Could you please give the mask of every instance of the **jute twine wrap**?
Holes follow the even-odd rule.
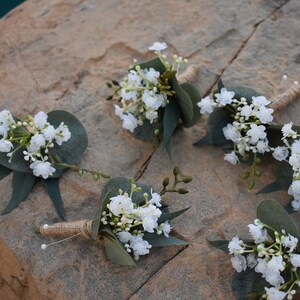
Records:
[[[194,64],[189,66],[188,67],[183,73],[179,74],[178,73],[177,80],[181,83],[190,83],[194,82],[197,76],[197,75],[199,68],[197,65]],[[201,100],[200,98],[199,102]]]
[[[92,225],[93,221],[91,220],[80,220],[80,221],[56,223],[52,225],[46,225],[40,227],[40,234],[44,236],[52,236],[65,237],[69,237],[73,236],[77,234],[89,239],[90,238],[92,237]]]
[[[300,84],[293,84],[288,90],[276,96],[272,97],[271,101],[272,101],[271,105],[270,105],[273,110],[274,108],[274,112],[281,110],[286,107],[297,99],[300,95]]]

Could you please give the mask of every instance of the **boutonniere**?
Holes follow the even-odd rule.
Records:
[[[300,293],[300,282],[299,278],[300,266],[300,238],[299,231],[295,223],[282,206],[275,201],[268,199],[261,202],[257,208],[257,218],[254,223],[248,225],[249,231],[252,239],[242,240],[237,236],[233,237],[230,241],[221,240],[215,241],[209,241],[212,245],[232,255],[231,262],[236,272],[233,278],[232,287],[237,299],[251,299],[255,300],[264,299],[274,300],[293,299],[293,296]]]
[[[164,200],[166,193],[174,193],[184,194],[188,192],[186,188],[178,188],[178,184],[184,184],[190,182],[193,178],[181,174],[179,167],[174,167],[174,181],[172,185],[168,177],[163,180],[163,185],[162,190],[158,193],[154,192],[149,186],[135,182],[134,180],[121,177],[111,179],[105,186],[101,195],[101,207],[93,220],[84,220],[73,222],[58,223],[51,225],[44,225],[39,228],[40,235],[49,236],[63,236],[68,238],[81,235],[80,236],[96,240],[103,240],[107,257],[114,263],[124,265],[135,265],[139,257],[150,253],[152,247],[158,247],[176,245],[185,245],[188,243],[170,235],[171,227],[170,220],[184,213],[188,208],[173,212],[170,212]],[[45,250],[51,245],[64,241],[66,239],[49,244],[43,244],[41,249]]]
[[[187,63],[187,60],[174,54],[172,63],[168,62],[166,56],[161,52],[167,48],[166,43],[155,42],[149,49],[155,53],[157,57],[144,63],[136,64],[130,68],[129,72],[120,82],[112,81],[107,83],[108,87],[115,89],[113,94],[106,99],[110,100],[113,99],[118,100],[119,104],[115,104],[115,114],[121,119],[123,128],[128,130],[138,138],[146,140],[151,140],[155,137],[156,144],[161,144],[171,156],[171,138],[180,121],[184,127],[190,127],[194,125],[200,116],[196,103],[201,99],[198,89],[188,81],[193,81],[197,71],[197,67],[193,65],[182,76],[178,75],[179,68],[182,63]]]
[[[52,111],[48,113],[40,112],[33,116],[25,116],[22,120],[14,116],[7,110],[1,110],[0,115],[0,181],[13,172],[12,186],[13,188],[12,196],[2,214],[6,214],[18,206],[29,194],[38,178],[40,177],[60,217],[65,220],[64,210],[59,188],[59,179],[68,168],[82,175],[85,171],[91,173],[95,179],[102,176],[107,177],[107,175],[93,171],[81,169],[75,165],[79,162],[88,142],[86,130],[77,118],[73,115],[65,111],[60,110]]]
[[[256,178],[261,176],[261,172],[257,167],[266,158],[272,154],[275,157],[282,157],[284,148],[276,148],[279,144],[278,133],[281,127],[274,122],[274,113],[287,105],[295,99],[295,92],[300,90],[297,84],[294,84],[287,92],[280,95],[271,101],[256,91],[250,88],[240,86],[234,87],[225,87],[220,79],[217,90],[213,93],[213,97],[208,96],[202,99],[198,104],[201,114],[210,114],[208,121],[207,135],[195,143],[194,146],[212,145],[216,145],[224,148],[226,152],[223,159],[234,165],[240,162],[248,164],[249,168],[242,176],[243,179],[249,179],[248,186],[249,191],[255,187]]]

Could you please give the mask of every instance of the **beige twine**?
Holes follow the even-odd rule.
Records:
[[[188,67],[183,73],[179,74],[178,73],[177,80],[181,83],[190,83],[194,82],[197,76],[198,70],[199,69],[197,65],[193,64],[189,66]]]
[[[40,234],[44,236],[51,236],[70,237],[76,235],[80,235],[86,238],[91,238],[92,236],[92,225],[93,221],[91,220],[79,220],[81,221],[65,222],[58,223],[51,225],[44,225],[40,227]]]
[[[300,96],[300,84],[293,84],[288,90],[276,96],[271,99],[272,103],[271,104],[271,108],[273,108],[275,112],[276,112],[286,107],[297,99],[298,96]]]

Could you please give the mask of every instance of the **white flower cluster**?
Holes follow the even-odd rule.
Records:
[[[292,202],[293,209],[297,211],[300,209],[300,142],[298,133],[292,129],[293,123],[291,122],[284,125],[281,130],[283,135],[283,141],[286,146],[279,146],[274,149],[273,156],[276,160],[281,161],[286,160],[291,166],[293,170],[293,181],[288,190],[288,193],[294,198]],[[292,139],[294,141],[290,144],[288,138]],[[288,155],[289,159],[287,161]]]
[[[71,136],[71,134],[68,128],[63,122],[56,128],[47,121],[48,117],[46,113],[42,112],[37,113],[34,117],[29,116],[24,122],[14,120],[10,112],[6,110],[0,111],[0,133],[3,137],[0,141],[0,152],[5,152],[10,159],[11,160],[15,151],[19,150],[22,146],[27,148],[23,151],[24,159],[31,162],[30,167],[32,169],[35,176],[42,176],[45,180],[56,171],[48,161],[48,156],[49,148],[54,148],[54,140],[58,146],[69,140]],[[16,148],[14,150],[14,143]]]
[[[294,286],[296,285],[300,286],[300,281],[297,279],[298,275],[289,281],[286,282],[282,275],[288,268],[292,275],[297,274],[297,271],[300,266],[300,254],[296,253],[297,249],[298,239],[285,232],[284,230],[280,233],[277,232],[270,227],[262,223],[260,220],[256,219],[253,224],[248,225],[250,233],[254,239],[254,243],[249,244],[244,242],[237,237],[234,237],[228,244],[229,253],[235,255],[231,258],[231,262],[234,268],[237,272],[245,271],[247,267],[253,269],[263,277],[271,286],[270,288],[265,287],[266,297],[270,300],[282,300],[286,297],[288,299],[292,299],[295,292]],[[267,228],[274,231],[275,239],[274,243],[268,240],[266,227]]]
[[[134,69],[130,70],[128,74],[119,85],[115,92],[116,96],[121,99],[122,107],[115,105],[115,113],[123,122],[123,128],[133,132],[138,125],[142,126],[145,120],[149,120],[150,124],[159,120],[159,110],[168,104],[168,95],[172,95],[168,81],[163,79],[163,74],[153,68],[146,68],[142,69],[137,65]],[[163,43],[155,42],[149,49],[155,52],[161,60],[167,70],[174,71],[176,66],[178,72],[180,63],[188,61],[174,55],[174,63],[170,65],[169,63],[164,60],[166,56],[161,54],[161,51],[167,48],[167,44]]]
[[[160,195],[151,191],[151,198],[149,201],[145,195],[145,204],[141,206],[137,206],[132,200],[130,196],[126,193],[110,198],[110,203],[107,205],[108,211],[102,211],[101,221],[103,225],[109,225],[113,230],[120,242],[124,244],[124,246],[129,253],[133,253],[135,259],[138,260],[139,256],[148,254],[152,246],[147,241],[143,239],[144,232],[160,234],[164,234],[168,238],[171,230],[171,226],[168,221],[158,224],[158,220],[162,213],[162,211],[158,208],[161,207],[161,200]]]
[[[227,107],[233,114],[234,121],[223,128],[223,132],[226,139],[232,141],[234,144],[234,149],[232,152],[225,155],[224,159],[232,164],[237,164],[239,161],[237,154],[238,154],[244,157],[247,152],[258,153],[263,154],[271,151],[267,137],[266,129],[265,125],[270,123],[273,119],[272,112],[273,114],[273,109],[267,107],[271,102],[264,97],[265,96],[252,97],[252,102],[250,105],[245,98],[235,99],[235,94],[233,91],[229,91],[225,88],[222,88],[220,92],[214,95],[215,100],[208,96],[203,99],[197,104],[200,108],[200,112],[203,114],[208,113],[212,113],[214,107]]]

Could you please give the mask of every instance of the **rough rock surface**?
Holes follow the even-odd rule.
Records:
[[[56,245],[43,253],[39,246],[47,240],[32,232],[32,225],[58,221],[55,211],[42,186],[37,185],[26,201],[8,215],[0,217],[0,299],[202,299],[234,299],[230,286],[232,271],[228,256],[209,246],[205,238],[229,238],[237,234],[247,234],[246,225],[254,218],[256,205],[263,197],[248,192],[244,183],[238,179],[245,166],[232,166],[223,161],[223,151],[213,147],[195,148],[191,144],[205,133],[205,119],[192,129],[177,131],[173,144],[173,156],[171,162],[163,151],[154,151],[152,143],[138,141],[121,129],[110,102],[104,100],[108,92],[104,81],[114,78],[119,79],[133,59],[144,60],[152,56],[147,48],[155,40],[167,41],[170,52],[184,56],[200,66],[198,82],[204,95],[211,91],[220,75],[227,83],[248,85],[270,97],[276,90],[284,73],[299,81],[299,55],[300,4],[298,0],[206,1],[202,0],[129,1],[121,0],[28,0],[0,21],[0,109],[8,108],[15,114],[35,113],[41,110],[66,109],[78,117],[87,129],[89,137],[89,145],[81,164],[117,175],[141,177],[139,181],[158,186],[165,175],[169,174],[175,164],[181,165],[185,173],[194,176],[188,196],[171,198],[171,210],[191,206],[189,211],[173,222],[173,227],[191,242],[187,248],[172,247],[153,250],[150,256],[140,260],[137,268],[113,266],[105,257],[101,243],[87,242],[79,239]],[[73,220],[91,217],[98,204],[100,191],[104,183],[96,184],[87,176],[80,178],[69,171],[60,182],[68,219]],[[299,122],[300,105],[296,102],[282,114],[282,119]],[[1,208],[7,203],[11,190],[10,177],[0,182]],[[267,169],[257,188],[273,180]],[[285,193],[275,193],[272,197],[284,201],[288,198]]]

